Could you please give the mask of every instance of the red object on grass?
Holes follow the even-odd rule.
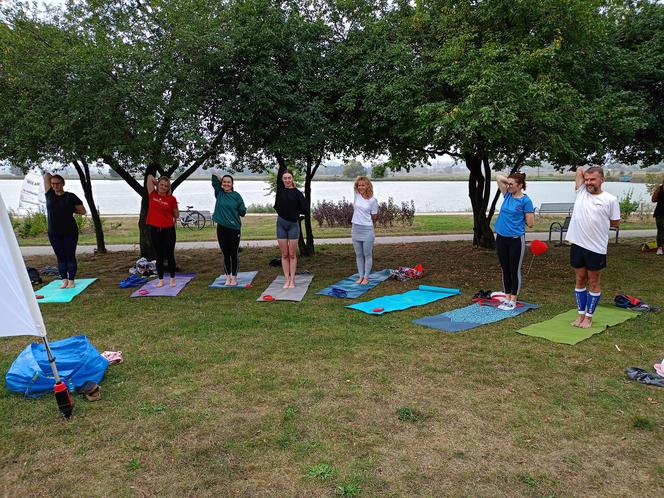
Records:
[[[530,245],[530,249],[533,255],[539,255],[544,254],[548,250],[548,246],[545,242],[538,240],[533,240]]]
[[[380,312],[384,311],[384,308],[382,307],[377,307],[379,308],[375,308],[374,307],[373,312]]]
[[[43,299],[44,297],[44,295],[36,295],[36,297],[35,295],[36,299]]]
[[[273,301],[274,299],[275,298],[271,295],[264,295],[263,298],[263,300],[268,301]]]
[[[252,284],[248,283],[250,284],[245,284],[245,286],[243,287],[247,288],[251,288],[252,286]]]
[[[141,295],[145,295],[149,294],[149,291],[145,289],[142,289],[137,292]]]

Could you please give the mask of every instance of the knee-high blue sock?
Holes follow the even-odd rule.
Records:
[[[586,314],[587,300],[588,295],[586,288],[581,289],[575,288],[575,294],[577,306],[577,310],[579,314]]]
[[[586,316],[592,317],[601,297],[601,292],[596,293],[592,292],[588,292],[588,301],[587,305]]]

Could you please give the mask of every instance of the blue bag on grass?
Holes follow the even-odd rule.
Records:
[[[109,363],[94,347],[85,335],[71,337],[50,343],[51,348],[61,380],[65,383],[71,392],[83,385],[87,381],[100,382],[104,375]],[[20,393],[27,397],[36,397],[53,391],[55,383],[52,371],[48,359],[44,343],[31,343],[15,359],[6,375],[6,384],[8,391]]]

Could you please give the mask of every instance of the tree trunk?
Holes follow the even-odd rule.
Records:
[[[90,215],[94,225],[97,247],[96,249],[98,253],[107,253],[107,248],[106,250],[102,223],[100,217],[97,207],[95,203],[92,190],[90,173],[88,165],[85,161],[81,160],[72,162],[77,171],[84,192],[84,196],[88,204]]]
[[[473,211],[473,245],[479,247],[487,248],[491,249],[495,248],[495,239],[487,213],[490,194],[490,169],[488,158],[479,154],[466,154],[465,157],[466,166],[469,171],[469,178],[468,182],[469,196]]]
[[[313,158],[309,157],[306,163],[306,169],[304,194],[308,208],[304,218],[304,221],[306,237],[302,236],[304,231],[300,230],[300,237],[298,242],[300,253],[304,256],[313,256],[315,253],[314,237],[312,229],[311,218],[311,183],[317,169],[317,165],[313,168]],[[300,222],[300,229],[302,224]]]

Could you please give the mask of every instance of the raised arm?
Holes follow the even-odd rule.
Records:
[[[496,178],[498,188],[503,196],[507,192],[508,184],[508,180],[504,175],[498,174]]]
[[[221,184],[221,176],[217,173],[216,172],[212,174],[211,179],[212,184],[214,191],[216,197],[222,189]]]
[[[51,173],[47,172],[48,173],[45,173],[43,177],[45,193],[46,191],[47,193],[50,188],[51,190],[51,180],[52,176]]]
[[[285,164],[282,165],[280,164],[277,174],[277,180],[276,184],[277,190],[281,189],[285,189],[285,186],[282,179],[283,174],[286,172],[287,168]]]
[[[576,170],[575,179],[575,191],[578,191],[584,184],[584,178],[585,168],[581,166],[578,166]]]
[[[145,184],[148,195],[152,193],[156,188],[157,184],[157,180],[155,178],[152,174],[148,174],[146,178],[146,182]]]

